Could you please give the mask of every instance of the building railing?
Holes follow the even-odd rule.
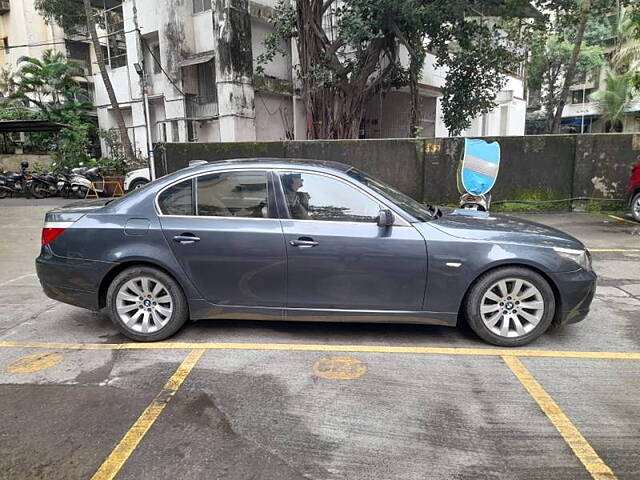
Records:
[[[218,116],[218,104],[216,95],[203,96],[190,94],[185,94],[185,107],[187,119],[194,120],[207,120],[215,118]]]

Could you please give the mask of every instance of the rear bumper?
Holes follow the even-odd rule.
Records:
[[[72,259],[53,255],[48,247],[45,247],[40,255],[36,260],[36,272],[44,292],[48,297],[61,302],[92,310],[99,310],[99,288],[102,280],[113,265],[109,263],[82,259]]]
[[[595,273],[586,271],[582,269],[575,272],[555,274],[554,279],[560,294],[560,303],[556,320],[557,324],[570,324],[580,322],[586,317],[589,312],[591,304],[595,294],[597,277]]]

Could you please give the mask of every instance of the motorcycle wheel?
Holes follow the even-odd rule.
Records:
[[[5,190],[0,190],[0,199],[7,197],[9,192],[8,192]]]
[[[31,194],[32,194],[34,198],[39,199],[44,198],[46,195],[46,191],[43,190],[42,185],[38,184],[34,184],[31,188]]]
[[[81,187],[75,192],[76,198],[81,199],[82,199],[86,198],[87,190],[88,189],[84,188]]]

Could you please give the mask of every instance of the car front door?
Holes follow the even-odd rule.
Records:
[[[205,300],[223,306],[284,307],[285,297],[286,256],[280,222],[276,217],[272,192],[270,172],[257,170],[231,170],[229,171],[204,174],[170,186],[159,194],[157,202],[163,231],[167,241],[186,274],[194,283]]]
[[[426,245],[424,239],[413,226],[398,217],[395,226],[379,227],[377,221],[382,206],[378,201],[351,183],[331,175],[301,171],[278,171],[279,182],[279,201],[285,208],[281,210],[283,230],[287,251],[287,308],[292,309],[350,310],[367,311],[418,311],[422,309],[427,273]]]

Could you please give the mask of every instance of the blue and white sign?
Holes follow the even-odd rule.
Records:
[[[492,189],[495,184],[498,174],[500,162],[500,147],[498,142],[489,143],[480,139],[465,139],[465,146],[463,159],[460,171],[460,177],[461,187],[467,192],[473,195],[485,195]]]

